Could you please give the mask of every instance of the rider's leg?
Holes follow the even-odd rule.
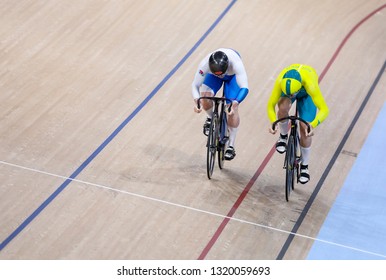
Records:
[[[230,115],[228,115],[228,119],[229,139],[229,145],[225,153],[225,159],[230,160],[232,160],[236,155],[235,148],[235,142],[238,129],[240,122],[240,118],[238,110],[238,105],[240,104],[234,103],[233,103],[232,107],[233,113]]]
[[[234,158],[236,154],[234,149],[236,136],[240,122],[240,118],[238,108],[239,108],[239,104],[245,97],[244,95],[239,102],[232,102],[232,110],[228,116],[229,141],[229,145],[225,153],[225,159],[230,160]],[[240,88],[234,75],[232,79],[224,83],[224,93],[225,97],[231,100],[237,100]]]
[[[200,93],[201,97],[213,97],[218,91],[221,87],[223,83],[222,79],[219,78],[211,74],[207,74],[205,77],[204,81],[200,88]],[[201,99],[201,103],[208,116],[208,118],[212,118],[212,111],[213,103],[211,100],[207,100],[203,99],[202,101]]]
[[[286,150],[287,138],[289,126],[288,128],[288,120],[287,120],[280,122],[278,126],[279,126],[280,135],[278,140],[276,144],[276,150],[280,153],[284,153]],[[278,110],[277,115],[278,119],[283,118],[288,116],[291,108],[292,103],[289,97],[282,97],[279,99],[278,106]]]
[[[302,159],[300,171],[300,176],[299,181],[304,184],[308,182],[310,178],[308,167],[311,152],[312,138],[311,136],[306,136],[306,129],[307,129],[305,124],[301,123],[300,126],[300,146],[302,155]],[[314,119],[316,115],[317,109],[310,96],[307,96],[297,101],[298,103],[299,116],[306,121],[310,122]]]
[[[207,114],[209,118],[211,118],[213,113],[212,106],[213,108],[213,102],[211,100],[203,99],[201,100],[201,104],[203,108],[203,109]],[[201,95],[201,97],[212,97],[214,96],[213,92],[209,91],[204,91],[200,93]]]
[[[278,119],[286,117],[288,117],[292,104],[291,99],[287,97],[282,97],[279,99],[278,106],[278,110],[277,115]],[[281,135],[287,135],[288,133],[288,120],[284,121],[279,123],[279,130]]]
[[[236,137],[238,129],[240,122],[240,118],[238,110],[238,104],[233,103],[235,104],[232,105],[233,109],[233,114],[228,116],[228,120],[229,136],[229,146],[235,147],[234,146]]]
[[[209,134],[210,126],[211,121],[213,113],[213,101],[205,99],[201,99],[201,104],[204,111],[206,112],[207,116],[207,117],[203,126],[203,132],[206,136]],[[202,85],[200,91],[201,98],[202,97],[212,97],[215,95],[212,89],[205,85]]]
[[[308,122],[309,122],[313,121],[316,115],[317,111],[317,109],[310,96],[306,95],[308,96],[301,98],[297,100],[298,103],[297,108],[298,106],[299,115],[302,119]],[[301,126],[300,131],[300,145],[303,150],[305,153],[302,153],[303,158],[303,162],[306,162],[308,165],[311,145],[312,143],[312,137],[310,136],[307,137],[305,134],[306,132],[306,125],[302,123],[299,125]]]
[[[300,135],[301,133],[300,140],[300,146],[302,158],[301,162],[299,182],[303,184],[307,183],[310,179],[310,177],[308,168],[311,149],[312,138],[310,137],[305,136],[305,125],[301,123]]]
[[[302,157],[302,164],[304,165],[308,165],[309,163],[309,157],[311,149],[312,139],[312,137],[311,136],[307,136],[305,135],[306,127],[307,126],[302,123],[301,122],[300,137],[300,145]]]

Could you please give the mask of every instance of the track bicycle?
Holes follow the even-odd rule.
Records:
[[[197,101],[197,108],[200,109],[201,105],[199,100],[205,99],[212,100],[214,104],[213,105],[213,113],[211,121],[210,126],[209,132],[207,140],[207,175],[210,180],[212,177],[215,164],[216,152],[218,156],[218,164],[220,169],[223,169],[224,165],[225,157],[224,157],[226,148],[229,138],[229,133],[228,131],[226,110],[227,108],[229,113],[233,102],[229,99],[224,97],[200,97]],[[227,102],[230,103],[229,107],[225,105]]]
[[[275,129],[276,125],[280,122],[285,120],[289,120],[290,129],[290,133],[287,142],[287,147],[285,156],[283,170],[284,168],[286,173],[285,188],[285,194],[286,200],[288,203],[291,190],[294,190],[295,175],[297,179],[297,183],[299,183],[300,173],[300,165],[302,158],[300,146],[300,138],[298,128],[300,126],[300,122],[304,123],[307,127],[308,132],[310,132],[311,128],[309,123],[299,117],[297,109],[295,115],[291,115],[287,117],[281,118],[275,121],[272,125],[272,129]]]

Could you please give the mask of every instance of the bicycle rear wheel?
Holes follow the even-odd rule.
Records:
[[[210,180],[211,178],[213,173],[215,162],[217,138],[218,130],[217,128],[218,124],[217,116],[213,115],[210,126],[210,128],[207,141],[207,175]]]
[[[290,192],[294,189],[295,166],[295,141],[293,135],[290,135],[288,140],[287,147],[286,157],[285,159],[286,179],[285,190],[286,200],[289,201]]]

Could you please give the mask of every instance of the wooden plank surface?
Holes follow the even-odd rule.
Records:
[[[374,122],[385,101],[385,78],[381,79],[344,147],[345,152],[339,155],[311,206],[306,205],[386,59],[386,9],[365,17],[386,3],[378,0],[306,1],[213,1],[193,0],[141,1],[5,1],[0,2],[0,221],[1,259],[276,259],[284,249],[283,259],[304,259]],[[283,160],[281,155],[271,153],[276,137],[269,134],[266,105],[274,79],[281,69],[291,63],[311,64],[323,76],[320,85],[330,109],[330,116],[315,132],[310,164],[311,180],[309,184],[297,187],[289,202],[285,202]],[[201,57],[219,47],[232,47],[240,52],[248,73],[250,93],[240,107],[241,123],[236,142],[237,157],[222,170],[216,169],[212,180],[206,179],[205,138],[201,131],[205,116],[194,114],[190,85]],[[284,245],[306,207],[307,213],[288,248]]]

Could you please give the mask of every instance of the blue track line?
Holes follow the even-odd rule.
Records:
[[[155,95],[163,86],[175,73],[186,61],[206,38],[228,12],[237,1],[238,0],[233,0],[220,15],[211,26],[180,61],[151,92],[129,116],[124,120],[102,144],[79,166],[52,194],[22,223],[0,244],[0,251],[4,249],[16,236],[40,214],[74,179],[86,168],[105,147],[109,144],[130,121],[134,118]]]

